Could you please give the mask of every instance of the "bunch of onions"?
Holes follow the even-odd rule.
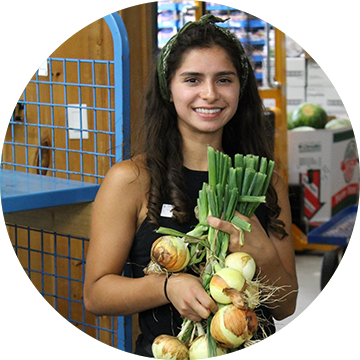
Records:
[[[189,351],[186,345],[182,342],[176,337],[168,335],[160,335],[153,341],[152,346],[152,350],[154,358],[158,359],[177,360],[189,360]]]
[[[212,320],[210,330],[212,336],[218,344],[224,347],[235,349],[242,345],[245,341],[250,339],[257,330],[258,324],[256,314],[251,310],[259,304],[255,301],[258,299],[258,288],[250,282],[247,282],[241,271],[233,268],[225,267],[215,273],[210,282],[210,293],[214,300],[221,304],[229,304],[223,306],[217,311]]]
[[[225,347],[233,349],[237,348],[247,340],[251,339],[251,338],[256,331],[258,326],[258,321],[255,312],[251,310],[241,309],[238,308],[232,304],[221,307],[218,311],[217,311],[212,320],[210,329],[212,337],[220,344]]]
[[[245,290],[246,284],[244,277],[240,271],[232,268],[223,268],[216,272],[215,275],[211,278],[210,285],[210,294],[214,300],[221,304],[230,304],[232,301],[230,297],[226,293],[224,290],[230,288],[239,291]]]
[[[184,242],[183,238],[174,236],[163,236],[154,241],[151,250],[151,259],[156,263],[170,272],[177,272],[181,271],[188,265],[190,258],[190,253],[186,243]]]
[[[243,252],[235,252],[226,256],[225,261],[225,266],[229,267],[230,268],[239,270],[247,281],[251,281],[254,278],[256,270],[256,264],[252,256],[247,253]]]
[[[209,349],[207,336],[205,334],[198,336],[191,344],[189,350],[189,359],[192,360],[200,359],[204,359],[208,358]],[[219,344],[216,344],[216,352],[217,356],[223,355],[227,354],[227,350]]]
[[[209,343],[208,338],[200,322],[196,323],[197,335],[198,335],[195,340],[191,341],[189,348],[189,360],[205,359],[209,357]],[[216,349],[216,356],[223,355],[227,353],[227,349],[223,347],[219,344],[215,343]]]
[[[236,349],[252,338],[258,328],[258,320],[254,310],[260,304],[258,283],[253,281],[256,271],[255,261],[250,255],[242,252],[228,254],[229,234],[217,230],[209,226],[206,220],[209,215],[231,222],[235,228],[239,229],[241,246],[244,242],[244,231],[251,232],[251,224],[235,215],[235,211],[250,218],[260,204],[265,202],[265,197],[271,178],[275,162],[258,156],[235,154],[234,161],[228,156],[208,146],[209,180],[199,192],[197,211],[199,223],[193,230],[186,234],[167,228],[159,228],[156,232],[166,235],[155,241],[151,250],[151,260],[172,272],[182,271],[187,265],[199,273],[205,290],[220,306],[215,315],[211,315],[207,318],[206,335],[198,331],[198,337],[193,341],[193,335],[183,333],[190,322],[195,329],[193,321],[185,319],[180,334],[175,338],[164,334],[156,338],[153,344],[153,353],[155,358],[180,360],[189,358],[194,359],[206,358],[222,355],[230,349]],[[190,344],[189,351],[185,343]]]
[[[256,271],[256,264],[252,256],[247,253],[243,252],[236,252],[228,255],[225,259],[225,266],[240,271],[246,280],[246,284],[243,289],[243,294],[240,299],[245,303],[247,308],[254,309],[260,304],[260,293],[258,284],[256,281],[252,281],[254,278]],[[232,301],[234,304],[234,297],[232,297]]]

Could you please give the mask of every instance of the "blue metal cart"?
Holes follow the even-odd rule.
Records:
[[[10,121],[7,136],[4,142],[1,166],[1,200],[4,214],[23,214],[29,211],[46,209],[45,217],[50,217],[49,208],[92,202],[108,168],[115,163],[130,156],[130,92],[129,47],[126,29],[119,14],[113,13],[103,18],[111,31],[113,42],[113,60],[103,60],[63,58],[48,58],[46,64],[49,73],[44,77],[37,71],[20,98]],[[29,278],[49,303],[71,323],[90,335],[100,340],[106,339],[106,344],[131,352],[131,317],[97,318],[85,311],[82,299],[82,289],[85,270],[85,255],[89,239],[66,233],[60,233],[18,223],[7,223],[7,228],[17,255]],[[69,114],[75,111],[79,118],[78,125],[75,129],[69,122]],[[76,131],[77,140],[71,140],[70,133]],[[89,126],[85,126],[84,114],[89,117]],[[17,114],[17,110],[21,110],[21,115]],[[38,161],[34,162],[34,153]]]
[[[351,237],[356,218],[358,207],[354,205],[346,208],[337,214],[328,221],[312,231],[308,235],[308,243],[313,244],[334,245],[338,247],[334,250],[325,252],[324,254],[321,272],[321,282],[320,286],[322,291],[336,270],[340,260],[346,249]]]

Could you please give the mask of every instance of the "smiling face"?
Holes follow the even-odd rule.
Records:
[[[178,115],[178,126],[183,135],[184,131],[199,134],[212,134],[217,133],[221,136],[223,128],[233,116],[237,110],[240,92],[240,82],[235,68],[227,53],[222,47],[216,45],[210,48],[195,48],[186,53],[180,66],[175,73],[170,83],[171,97]]]

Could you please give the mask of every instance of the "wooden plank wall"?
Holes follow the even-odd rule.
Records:
[[[154,47],[153,20],[151,14],[155,11],[153,4],[149,3],[122,10],[120,13],[128,32],[130,47],[131,75],[131,110],[132,146],[136,145],[136,138],[133,134],[139,120],[139,103],[151,66]],[[113,44],[111,34],[104,19],[99,19],[78,32],[58,47],[50,57],[103,60],[113,60]],[[13,131],[16,142],[37,145],[28,149],[28,157],[30,165],[36,165],[39,160],[39,138],[42,145],[50,144],[60,147],[64,145],[65,134],[62,130],[55,133],[55,144],[51,144],[52,135],[48,129],[42,129],[40,134],[37,127],[29,127],[26,137],[24,126],[16,125],[13,129],[9,128],[5,139],[10,142]],[[69,251],[67,241],[58,241],[56,246],[54,240],[54,235],[46,233],[42,235],[34,230],[31,234],[31,248],[39,250],[41,241],[39,237],[43,236],[43,241],[49,253],[59,252],[64,253]],[[59,296],[68,296],[68,282],[59,280],[55,289],[54,277],[49,276],[42,280],[41,277],[33,275],[32,280],[35,286],[40,290],[43,285],[47,292],[52,293],[56,291]],[[32,268],[41,269],[42,258],[36,253],[22,250],[17,254],[21,264],[27,268],[30,259]],[[45,256],[44,261],[44,269],[50,273],[64,274],[68,272],[68,261],[58,261],[56,270],[53,256]],[[21,217],[30,224],[34,216],[52,216],[54,209],[47,211],[41,211],[36,214],[31,212],[14,214],[13,221],[21,221]],[[29,230],[17,230],[16,242],[26,248],[29,244]],[[38,119],[38,110],[36,106],[27,106],[27,121],[37,124]],[[73,299],[82,300],[82,288],[79,284],[71,283],[71,294]],[[51,119],[50,108],[43,107],[40,111],[41,124],[50,124]],[[75,261],[71,261],[71,277],[82,277],[81,266]],[[69,313],[69,304],[65,301],[57,301],[57,307],[59,313],[65,316]],[[62,66],[54,66],[52,73],[53,78],[63,82],[64,76]],[[24,165],[26,154],[23,147],[17,147],[16,152],[16,161]],[[64,109],[54,109],[54,122],[63,125]],[[36,90],[34,85],[28,84],[27,89],[27,100],[36,101]],[[55,161],[55,169],[65,169],[65,157],[57,153]],[[13,149],[9,146],[4,146],[2,154],[4,161],[11,160]],[[82,309],[76,306],[71,309],[72,317],[82,321]],[[77,90],[68,94],[68,103],[79,103]],[[92,94],[86,91],[82,93],[82,103],[92,104]],[[72,255],[81,252],[81,241],[74,241],[71,249]],[[50,169],[46,175],[52,175],[51,168],[51,153],[47,158],[43,149],[42,154],[44,165],[49,164]],[[98,138],[99,147],[98,151],[106,150],[108,143],[107,139]],[[99,172],[105,174],[109,167],[108,162],[104,160],[98,164],[100,168]],[[110,334],[106,332],[100,332],[100,340],[110,345]],[[49,102],[50,94],[44,87],[41,91],[41,101]],[[90,135],[89,140],[84,141],[84,147],[93,151],[94,141]],[[54,96],[59,101],[63,101],[63,89],[54,90]],[[8,230],[10,240],[15,243],[15,228],[9,225]],[[77,76],[70,66],[67,70],[67,82]],[[102,317],[100,325],[106,328],[110,328],[110,318]],[[79,167],[80,158],[75,157],[70,160],[74,169]],[[88,233],[89,221],[83,221],[81,233]],[[70,147],[76,149],[79,145],[79,140],[70,140]],[[96,318],[87,313],[86,320],[95,325]],[[99,70],[97,77],[106,84],[106,79],[100,79],[107,75]],[[88,162],[86,170],[91,173],[94,165],[93,161]],[[92,74],[85,71],[82,75],[84,82]],[[89,114],[89,129],[93,124],[93,117]],[[50,304],[55,305],[55,299],[47,298]],[[89,335],[96,336],[95,330],[89,330]],[[102,101],[105,106],[107,101],[104,94]],[[63,233],[62,229],[47,229]],[[134,330],[134,339],[138,331],[135,325]],[[63,228],[65,233],[72,226]],[[86,213],[90,214],[88,205]],[[23,115],[18,110],[17,115]],[[77,179],[76,175],[70,178]],[[85,181],[94,181],[90,178]],[[101,102],[96,105],[101,107]],[[103,119],[97,119],[101,123]],[[44,222],[51,224],[51,221]],[[16,170],[25,170],[21,168]]]

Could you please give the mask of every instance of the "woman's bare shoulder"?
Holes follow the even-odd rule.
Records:
[[[135,187],[133,186],[147,185],[148,181],[148,172],[143,157],[138,156],[130,159],[119,162],[113,165],[108,171],[105,177],[104,183],[109,182],[113,185]]]
[[[137,157],[122,161],[115,164],[109,169],[100,187],[97,198],[109,202],[114,202],[131,203],[137,207],[139,212],[139,206],[141,207],[144,202],[148,190],[149,182],[148,172],[143,157]]]

